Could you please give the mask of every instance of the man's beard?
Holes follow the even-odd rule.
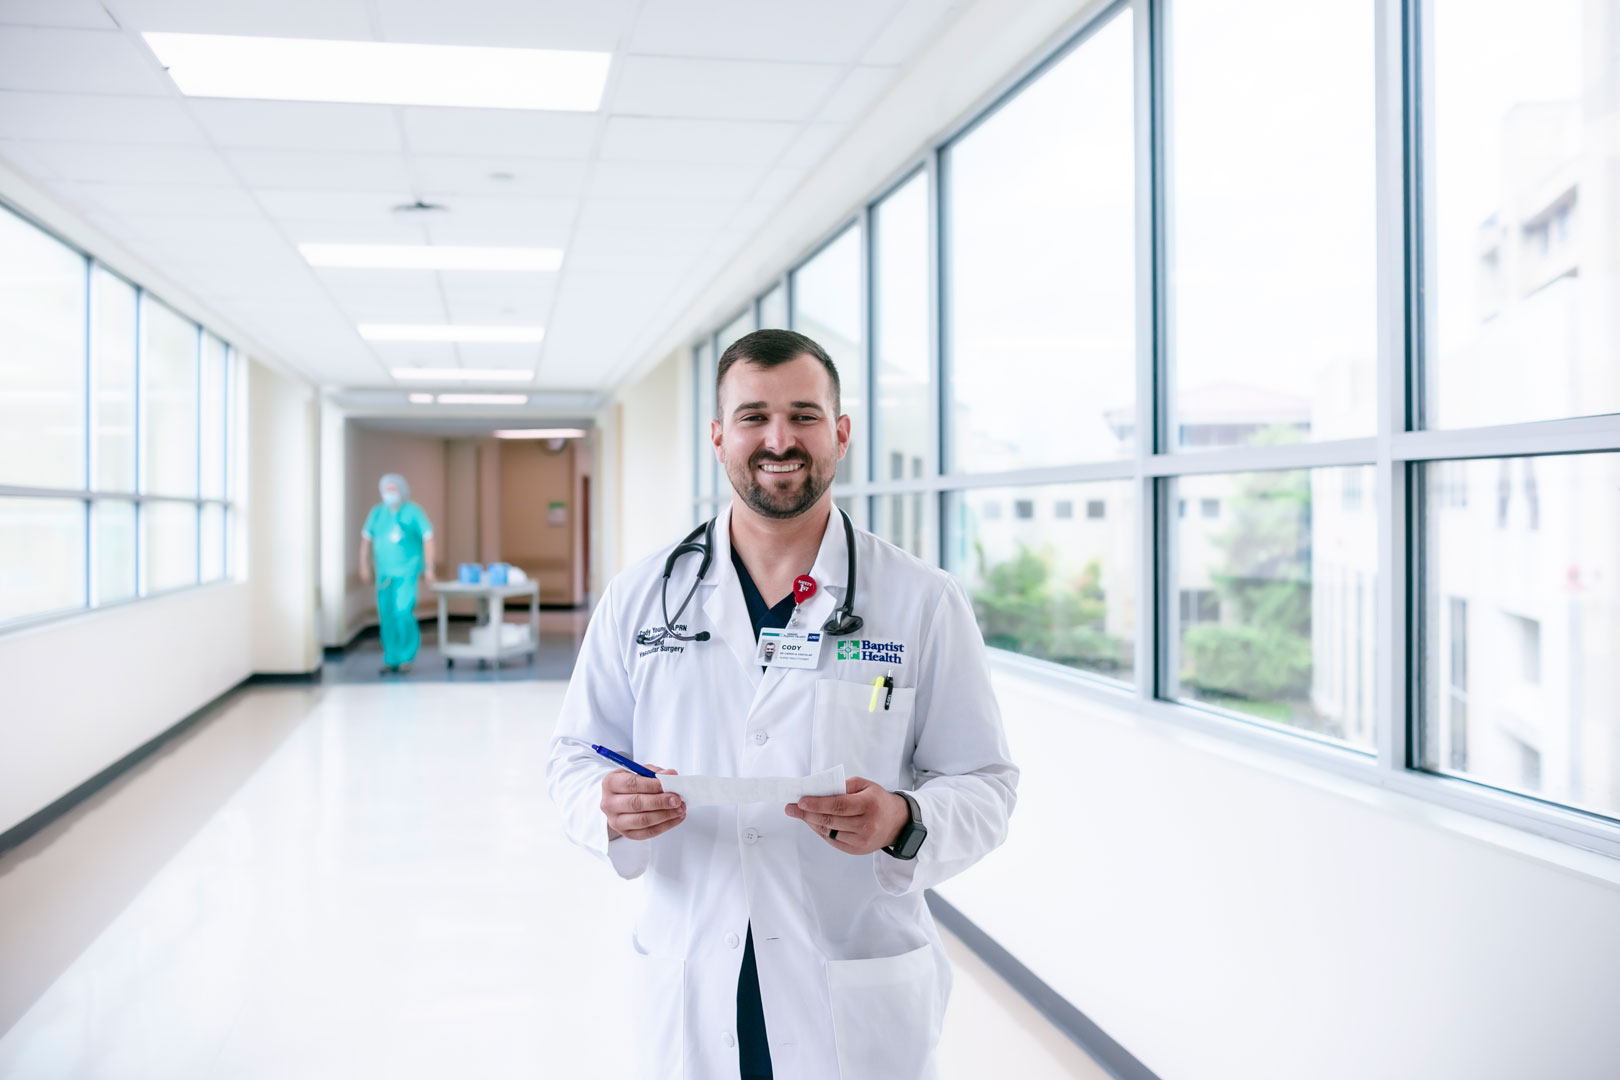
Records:
[[[740,468],[728,461],[725,469],[734,489],[749,507],[762,516],[777,519],[788,519],[799,516],[811,508],[831,486],[836,472],[836,459],[819,468],[810,456],[800,451],[780,457],[761,451],[756,453]],[[798,491],[774,491],[759,482],[756,477],[758,467],[763,464],[782,464],[800,462],[805,466],[801,472],[787,475],[792,476],[804,475],[804,479]]]

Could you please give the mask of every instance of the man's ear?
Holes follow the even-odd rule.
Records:
[[[839,449],[838,456],[839,460],[843,459],[847,453],[850,445],[852,426],[851,418],[847,414],[839,416],[836,422],[836,430]]]

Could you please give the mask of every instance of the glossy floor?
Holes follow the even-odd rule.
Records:
[[[562,684],[527,681],[462,685],[427,683],[260,690],[237,695],[209,721],[0,862],[0,1076],[25,1078],[631,1077],[635,1066],[614,1053],[627,1008],[625,935],[639,892],[564,841],[541,782],[546,742]],[[945,1077],[1102,1077],[1106,1075],[964,948],[949,941],[957,978],[941,1048]]]

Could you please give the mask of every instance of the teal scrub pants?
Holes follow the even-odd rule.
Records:
[[[414,660],[420,647],[420,634],[414,611],[417,592],[417,573],[378,577],[377,604],[385,665],[396,667]]]

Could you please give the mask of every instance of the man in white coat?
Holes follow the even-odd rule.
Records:
[[[779,1080],[897,1080],[931,1076],[951,972],[922,892],[971,866],[1005,839],[1017,784],[972,607],[957,580],[851,524],[833,505],[829,486],[850,442],[850,419],[841,415],[836,368],[816,342],[790,331],[762,330],[737,340],[720,359],[711,439],[734,490],[732,504],[707,528],[627,569],[612,581],[592,617],[549,752],[548,785],[572,840],[646,886],[646,907],[635,929],[638,1069],[648,1080],[775,1077]],[[693,805],[595,754],[594,743],[666,772],[731,777],[797,777],[844,765],[847,792],[790,804]],[[785,667],[785,644],[766,654],[758,642],[760,627],[787,627],[814,656]]]

